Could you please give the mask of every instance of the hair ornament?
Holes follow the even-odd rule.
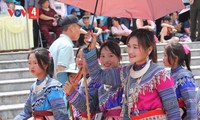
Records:
[[[49,53],[48,54],[49,58],[52,58],[52,55],[50,51],[48,51]]]
[[[190,51],[190,49],[188,45],[184,44],[183,46],[185,54],[187,55]]]

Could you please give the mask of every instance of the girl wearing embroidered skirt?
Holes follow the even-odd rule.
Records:
[[[32,85],[30,89],[30,93],[27,100],[25,104],[24,111],[17,116],[16,116],[14,120],[18,120],[27,119],[31,117],[34,117],[34,119],[44,120],[48,119],[49,120],[68,120],[67,108],[67,104],[65,94],[62,88],[62,87],[61,83],[56,80],[52,78],[54,69],[53,63],[53,59],[50,53],[47,49],[41,48],[39,48],[29,53],[28,58],[29,70],[33,75],[37,77],[37,81]]]
[[[79,112],[80,110],[81,116],[81,120],[87,120],[88,116],[87,115],[87,110],[86,99],[85,88],[83,78],[80,79],[82,80],[67,81],[64,87],[66,94],[68,102],[72,104]],[[98,89],[100,86],[101,85],[100,82],[98,82],[92,81],[88,73],[88,69],[87,69],[83,52],[83,49],[87,47],[85,46],[83,46],[79,48],[76,54],[76,59],[75,59],[77,67],[78,67],[80,71],[82,67],[85,66],[85,70],[88,87],[89,101],[91,115],[90,118],[94,118],[96,112],[99,112],[98,101]],[[80,84],[79,87],[74,87],[78,85],[79,84]]]
[[[129,56],[130,65],[120,68],[115,68],[102,70],[100,66],[97,61],[96,49],[95,48],[96,37],[92,34],[86,35],[85,39],[89,39],[89,36],[92,36],[92,42],[88,49],[84,51],[87,64],[89,71],[90,76],[93,78],[100,79],[104,83],[113,87],[117,87],[121,86],[124,87],[123,96],[123,102],[122,107],[121,116],[129,116],[129,119],[136,120],[147,120],[151,119],[158,120],[181,120],[180,113],[178,106],[174,89],[174,81],[170,77],[163,67],[158,66],[155,62],[157,62],[157,55],[156,46],[153,33],[147,30],[141,29],[137,29],[128,36],[127,43],[127,52]]]
[[[100,109],[103,113],[102,115],[102,119],[107,120],[114,120],[112,119],[118,120],[122,120],[122,117],[120,116],[122,103],[122,97],[123,89],[121,86],[117,87],[114,87],[105,83],[102,82],[102,84],[98,91],[99,103]],[[114,42],[110,41],[104,42],[100,49],[99,54],[99,58],[101,65],[103,69],[115,68],[119,67],[121,58],[121,50],[118,44]],[[91,79],[93,80],[102,81],[99,79]]]
[[[179,106],[181,109],[181,113],[183,120],[197,120],[197,104],[195,88],[195,81],[194,76],[191,71],[190,67],[191,55],[189,47],[186,45],[181,45],[183,44],[172,42],[174,43],[169,43],[169,44],[165,46],[164,56],[163,61],[164,65],[171,68],[171,74],[173,78],[175,83],[176,93],[179,105]],[[185,64],[187,68],[187,69],[184,68]]]

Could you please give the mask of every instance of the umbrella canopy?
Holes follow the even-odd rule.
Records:
[[[146,19],[151,20],[155,20],[166,15],[175,11],[180,10],[184,8],[184,4],[183,4],[182,0],[57,0],[59,1],[69,5],[74,5],[72,6],[78,7],[89,12],[94,13],[98,16],[105,16],[116,17],[135,18]],[[95,12],[95,8],[97,2],[96,12]]]

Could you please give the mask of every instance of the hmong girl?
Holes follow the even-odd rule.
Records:
[[[118,87],[122,85],[124,88],[123,95],[123,99],[122,110],[121,115],[123,116],[128,114],[130,119],[135,120],[147,120],[151,119],[158,120],[181,120],[180,113],[174,89],[174,82],[164,68],[159,66],[155,63],[157,60],[157,54],[155,42],[153,33],[147,30],[142,29],[138,29],[131,33],[127,40],[127,51],[129,56],[129,60],[131,65],[120,68],[115,68],[102,70],[100,66],[97,61],[97,56],[95,47],[96,37],[92,34],[92,42],[88,50],[84,50],[85,56],[90,76],[95,79],[100,79],[104,83],[113,87]],[[84,38],[89,40],[89,35]]]
[[[104,120],[111,120],[115,119],[118,120],[122,120],[122,117],[120,116],[122,103],[122,97],[123,89],[121,86],[117,87],[113,87],[102,82],[102,84],[98,91],[99,103],[100,109],[103,113],[103,115],[102,115]],[[106,41],[101,47],[99,53],[99,58],[101,65],[102,68],[104,69],[115,68],[119,67],[121,58],[121,50],[118,44],[114,42],[110,41]],[[101,81],[100,79],[96,79],[96,80]],[[93,80],[95,80],[94,78]]]
[[[34,117],[34,119],[47,120],[45,119],[52,120],[68,120],[67,107],[66,97],[64,91],[63,91],[61,83],[56,80],[52,78],[54,69],[53,63],[53,59],[50,52],[46,49],[42,48],[38,48],[29,53],[28,56],[29,71],[35,76],[37,77],[37,81],[32,85],[30,89],[30,93],[27,100],[25,104],[24,111],[17,116],[16,116],[14,120],[18,120],[27,119],[31,117]]]
[[[67,81],[65,84],[64,88],[67,96],[68,102],[72,104],[75,108],[81,112],[81,117],[82,120],[86,120],[88,118],[87,113],[86,97],[85,92],[85,88],[83,79],[81,79],[80,84],[78,88],[74,86],[77,86],[79,80],[73,81]],[[90,76],[89,76],[87,67],[85,67],[86,76],[88,87],[89,96],[90,110],[91,114],[90,118],[94,118],[97,111],[98,112],[99,112],[98,101],[98,89],[100,86],[100,82],[96,82],[91,80]],[[85,59],[83,53],[83,49],[86,47],[84,46],[79,48],[76,54],[76,64],[79,69],[79,70],[84,66],[86,66]]]
[[[169,44],[165,46],[164,55],[163,61],[164,65],[171,68],[171,74],[173,78],[175,83],[176,93],[179,105],[179,106],[181,109],[182,119],[187,120],[197,120],[197,104],[195,88],[195,81],[194,76],[191,71],[190,67],[191,55],[189,47],[187,45],[183,45],[177,42],[172,42],[174,43],[169,43]],[[187,68],[187,69],[184,68],[185,64]]]

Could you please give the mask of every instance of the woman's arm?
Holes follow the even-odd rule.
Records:
[[[167,35],[167,27],[162,27],[160,34],[161,38],[160,36],[160,40],[163,44],[164,43],[167,41],[163,38]]]
[[[136,19],[136,25],[137,29],[144,27],[143,26],[143,21],[140,19]]]
[[[40,19],[45,20],[56,20],[54,17],[50,17],[46,15],[42,14],[39,16]]]
[[[84,113],[87,113],[87,107],[86,102],[85,89],[80,89],[83,91],[79,91],[76,89],[72,88],[73,86],[68,82],[65,86],[65,90],[67,94],[67,99],[73,106],[79,110]],[[90,87],[88,89],[89,98],[90,110],[91,113],[97,112],[98,108],[97,105],[98,107],[98,88]]]
[[[172,25],[166,23],[162,23],[161,26],[164,27],[168,27],[174,29],[176,28]]]
[[[160,82],[157,86],[158,91],[160,96],[161,97],[163,106],[165,111],[166,111],[167,119],[170,120],[181,120],[180,112],[177,100],[176,94],[174,88],[174,81],[169,75],[165,75],[165,73],[161,73],[163,74],[160,74],[160,78],[159,82]]]
[[[197,118],[197,104],[195,86],[194,80],[195,79],[186,77],[182,79],[182,80],[186,81],[181,83],[185,83],[180,85],[179,84],[178,88],[180,91],[180,92],[185,104],[186,104],[186,108],[187,116],[186,116],[187,118],[185,119],[192,120],[196,120]]]
[[[96,36],[97,34],[97,36],[101,34],[102,33],[102,29],[98,27],[95,27],[95,30],[97,30]]]
[[[153,31],[155,29],[156,25],[154,22],[155,21],[149,20],[147,20],[147,21],[149,25],[146,26],[148,26],[148,30]]]
[[[64,91],[61,87],[54,87],[56,88],[51,88],[51,92],[47,95],[47,98],[51,106],[52,112],[53,110],[53,115],[56,120],[65,120],[69,119],[69,118],[67,110],[67,104],[66,97]]]
[[[24,107],[24,111],[22,112],[14,118],[14,120],[18,120],[27,119],[31,117],[32,117],[32,110],[31,106],[32,108],[31,103],[31,94],[33,93],[30,92],[27,100]]]

